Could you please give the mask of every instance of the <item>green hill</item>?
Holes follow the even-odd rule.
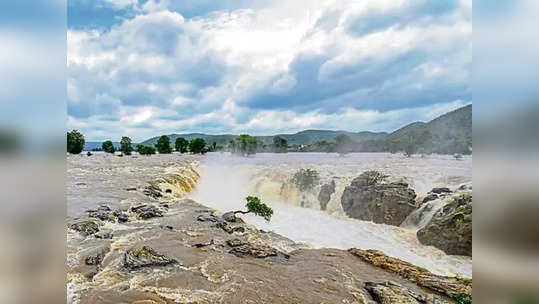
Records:
[[[418,149],[418,153],[438,153],[442,154],[465,153],[471,153],[472,137],[472,104],[447,113],[429,122],[415,122],[407,125],[391,133],[381,132],[371,132],[367,131],[357,132],[326,130],[306,130],[291,134],[276,134],[287,140],[289,146],[296,145],[309,145],[320,141],[334,142],[336,137],[345,134],[353,141],[352,151],[375,152],[391,151],[396,143],[399,147],[408,142],[414,142]],[[188,140],[199,137],[204,139],[209,144],[214,142],[218,145],[225,146],[238,135],[230,134],[214,135],[199,133],[188,133],[184,134],[169,134],[172,143],[179,137],[183,137]],[[268,145],[272,144],[273,136],[256,136],[257,139]],[[159,137],[156,136],[141,143],[145,145],[155,145]],[[316,151],[311,149],[305,151]]]

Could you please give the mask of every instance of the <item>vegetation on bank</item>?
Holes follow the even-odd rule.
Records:
[[[85,143],[85,139],[83,135],[83,134],[76,130],[72,130],[71,132],[67,132],[67,152],[73,154],[78,154],[82,152]]]

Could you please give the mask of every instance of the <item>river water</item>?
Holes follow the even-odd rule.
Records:
[[[466,157],[462,160],[456,160],[450,156],[431,155],[422,157],[407,158],[397,154],[373,153],[354,153],[342,156],[337,154],[325,153],[258,154],[252,157],[240,158],[224,153],[211,153],[202,158],[200,168],[201,178],[196,188],[189,196],[195,200],[223,212],[244,209],[245,197],[249,195],[257,195],[274,209],[274,215],[270,222],[252,215],[243,215],[244,219],[264,230],[273,231],[314,248],[326,247],[344,249],[355,247],[363,249],[379,249],[387,254],[426,268],[437,274],[472,277],[472,261],[469,257],[449,256],[434,247],[424,246],[418,242],[414,227],[403,228],[352,219],[345,216],[340,205],[340,196],[344,188],[355,177],[367,170],[377,169],[393,177],[407,181],[420,197],[436,186],[447,186],[454,188],[463,183],[471,183],[472,173],[472,157]],[[283,193],[292,175],[300,168],[310,168],[319,172],[322,181],[334,180],[336,184],[336,192],[332,197],[325,212],[319,209],[315,193],[302,196],[304,203],[301,208],[298,193]]]

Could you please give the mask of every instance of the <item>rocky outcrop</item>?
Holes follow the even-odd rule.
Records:
[[[169,258],[164,255],[157,253],[153,248],[146,246],[142,246],[144,247],[130,249],[125,252],[124,256],[123,267],[129,271],[136,270],[140,268],[147,267],[164,266],[177,263],[177,261],[173,259]]]
[[[137,214],[138,218],[143,219],[147,219],[157,217],[161,217],[163,216],[163,212],[157,208],[151,205],[140,205],[142,206],[133,207],[132,206],[131,211]]]
[[[365,282],[365,288],[376,302],[380,304],[420,304],[425,303],[447,304],[450,303],[436,296],[432,296],[428,297],[422,294],[417,293],[393,281],[387,281],[382,283],[370,282]]]
[[[430,201],[432,201],[438,199],[439,197],[438,195],[434,193],[431,193],[424,197],[423,201],[422,199],[422,204],[424,204]]]
[[[456,277],[449,277],[433,274],[426,269],[414,265],[396,258],[390,257],[386,255],[382,252],[377,250],[364,250],[353,248],[347,251],[364,261],[398,275],[415,283],[420,286],[445,295],[451,298],[456,298],[463,295],[472,295],[472,284],[471,280],[464,279]],[[387,302],[390,303],[401,303],[399,302]]]
[[[415,201],[416,194],[413,189],[409,188],[407,183],[401,182],[385,182],[386,176],[376,171],[368,171],[363,173],[352,181],[350,185],[346,187],[341,198],[341,204],[345,213],[350,217],[357,219],[398,226],[404,221],[409,214],[417,208]]]
[[[442,250],[447,254],[472,256],[472,196],[470,192],[458,193],[453,197],[453,201],[444,206],[441,210],[437,212],[426,226],[417,232],[417,237],[422,244],[434,246]]]
[[[435,187],[437,188],[433,188],[430,192],[432,193],[439,194],[450,193],[452,192],[449,188],[445,187]]]
[[[89,220],[85,220],[87,221],[81,221],[70,225],[70,228],[74,230],[79,232],[82,236],[87,236],[92,235],[98,232],[99,232],[99,228],[98,224],[93,221]]]
[[[238,257],[245,257],[249,256],[257,258],[277,257],[279,256],[288,259],[289,257],[288,255],[278,251],[274,248],[265,245],[261,245],[255,244],[245,241],[238,239],[232,239],[227,241],[227,245],[233,248],[228,252]]]
[[[334,180],[332,180],[331,183],[325,184],[321,186],[320,191],[318,196],[318,200],[320,203],[320,208],[321,210],[325,210],[327,209],[327,205],[330,201],[331,197],[335,192],[336,185]]]

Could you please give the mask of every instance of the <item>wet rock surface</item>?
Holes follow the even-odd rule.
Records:
[[[93,221],[89,220],[84,220],[86,221],[81,221],[71,224],[70,227],[72,229],[79,232],[82,236],[87,236],[92,235],[98,232],[99,231],[99,227],[97,223]]]
[[[131,211],[137,214],[138,218],[143,219],[148,219],[156,217],[161,217],[163,216],[163,212],[156,207],[152,205],[140,205],[142,206],[133,207],[132,206]]]
[[[409,214],[417,208],[415,201],[416,194],[413,189],[409,188],[407,183],[401,182],[385,182],[386,176],[376,171],[368,171],[363,173],[352,181],[350,185],[345,188],[341,200],[341,204],[345,213],[350,217],[357,219],[398,226],[404,221]]]
[[[364,261],[398,275],[411,281],[422,287],[427,288],[444,295],[450,298],[454,298],[461,294],[472,295],[472,285],[471,280],[463,279],[455,277],[449,277],[433,274],[427,270],[396,258],[390,257],[386,255],[382,252],[377,250],[364,250],[353,248],[347,251]]]
[[[165,266],[177,263],[177,261],[157,252],[153,248],[146,246],[137,248],[129,249],[124,255],[123,267],[130,271],[145,267],[150,267]]]
[[[321,210],[325,210],[327,209],[327,205],[330,201],[331,197],[335,192],[336,185],[334,180],[333,179],[330,183],[322,185],[318,196],[318,200],[320,203],[320,208]]]
[[[428,224],[417,232],[417,237],[422,244],[434,246],[442,250],[447,254],[472,256],[472,196],[471,192],[459,193],[452,197],[452,201],[435,214]]]

